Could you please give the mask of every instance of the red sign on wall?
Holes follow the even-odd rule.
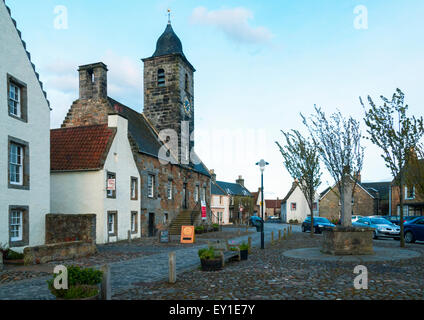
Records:
[[[207,218],[206,203],[203,201],[202,200],[201,207],[202,219],[204,220],[208,219]]]

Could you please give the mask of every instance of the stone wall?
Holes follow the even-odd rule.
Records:
[[[33,247],[28,247],[24,249],[24,259],[25,265],[39,264],[43,264],[52,261],[59,261],[63,260],[74,259],[91,255],[95,254],[97,251],[96,245],[93,243],[89,243],[81,241],[74,241],[76,242],[59,243]]]
[[[67,242],[78,241],[89,243],[95,243],[96,239],[96,214],[46,214],[46,244],[51,244]]]
[[[360,187],[356,186],[354,193],[353,215],[369,216],[377,214],[376,211],[376,200],[372,198],[369,194]],[[340,200],[337,188],[333,188],[320,200],[319,209],[319,214],[321,217],[325,217],[331,220],[340,218]]]

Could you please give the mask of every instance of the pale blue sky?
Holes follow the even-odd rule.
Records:
[[[119,1],[83,0],[43,1],[7,0],[47,91],[52,107],[52,127],[59,127],[72,101],[78,98],[77,66],[103,60],[109,67],[109,95],[138,111],[142,111],[142,58],[151,56],[155,49],[156,40],[164,30],[167,20],[166,8],[171,8],[173,28],[182,41],[185,54],[197,70],[195,77],[196,149],[209,169],[215,169],[219,180],[232,181],[242,174],[250,191],[256,191],[260,182],[259,169],[253,164],[264,157],[270,164],[265,173],[267,197],[283,197],[291,185],[291,180],[282,164],[282,158],[274,142],[281,139],[280,130],[299,129],[304,130],[299,113],[310,114],[317,103],[330,113],[338,108],[345,114],[362,119],[363,113],[357,97],[370,94],[377,100],[380,94],[390,96],[398,86],[406,93],[411,114],[423,115],[422,101],[424,66],[424,4],[422,0],[391,1],[377,0],[362,1],[350,0],[269,0],[265,1],[241,0],[173,0],[153,1],[125,0]],[[391,175],[379,157],[379,151],[364,141],[366,146],[365,165],[362,176],[364,181],[388,181]],[[57,5],[66,6],[68,14],[68,30],[58,30],[54,28],[55,15],[54,10]],[[354,26],[354,10],[360,4],[368,9],[368,29],[357,30]],[[325,174],[322,189],[332,180]]]

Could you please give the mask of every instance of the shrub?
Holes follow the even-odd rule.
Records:
[[[205,229],[204,226],[197,226],[196,228],[195,226],[195,231],[196,233],[200,233],[204,232]]]
[[[47,281],[49,288],[53,295],[59,298],[66,299],[80,299],[87,298],[95,296],[99,293],[98,285],[102,282],[102,271],[96,270],[91,268],[87,268],[83,269],[78,266],[67,266],[68,274],[68,289],[66,290],[63,289],[59,290],[55,289],[53,285],[54,283],[54,279],[59,275],[54,275],[53,279]]]
[[[23,253],[19,253],[14,251],[10,249],[6,251],[6,259],[4,260],[20,260],[24,259],[24,255]]]
[[[218,231],[220,226],[218,225],[220,224],[213,224],[212,226],[214,230],[214,231]]]
[[[240,246],[240,250],[243,251],[248,250],[249,249],[249,245],[247,243],[243,242]]]
[[[294,221],[294,224],[298,224],[299,222],[296,218]]]
[[[215,250],[213,247],[209,247],[209,248],[200,249],[198,252],[199,258],[203,260],[209,260],[213,259],[218,258],[218,257],[215,252]]]

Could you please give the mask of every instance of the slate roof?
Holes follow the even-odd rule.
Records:
[[[157,133],[153,128],[153,127],[144,115],[128,107],[109,97],[107,98],[116,112],[128,119],[128,129],[129,135],[136,145],[139,152],[158,158],[159,158],[159,151],[163,144],[159,139]],[[191,167],[187,165],[179,164],[180,167],[195,171],[206,176],[210,177],[209,171],[202,162]]]
[[[180,54],[184,56],[182,44],[179,38],[175,33],[170,23],[168,23],[167,27],[163,33],[157,41],[156,50],[152,57],[156,57],[171,54]]]
[[[211,194],[214,195],[227,195],[227,193],[222,189],[214,182],[212,180],[211,185]]]
[[[371,182],[367,183],[360,183],[363,187],[375,197],[377,196],[377,191],[379,194],[379,196],[381,200],[388,200],[389,198],[390,190],[391,186],[391,182]]]
[[[39,83],[44,96],[51,111],[49,99],[48,101],[47,97],[47,94],[44,89],[43,86],[43,84],[40,79],[39,75],[36,70],[34,63],[32,63],[31,59],[31,55],[29,51],[26,48],[26,44],[24,40],[22,39],[22,35],[21,31],[17,28],[17,24],[15,19],[12,18],[10,9],[6,4],[5,0],[3,0],[3,2],[14,25],[19,37],[26,52],[27,56],[36,76]]]
[[[231,183],[220,181],[216,181],[217,185],[224,190],[227,194],[231,195],[244,196],[253,196],[246,188],[241,185],[237,183]]]
[[[108,127],[105,123],[104,125],[96,125],[76,127],[57,129],[51,130],[50,134],[51,144],[51,171],[81,171],[98,170],[102,169],[116,133],[116,129]]]

